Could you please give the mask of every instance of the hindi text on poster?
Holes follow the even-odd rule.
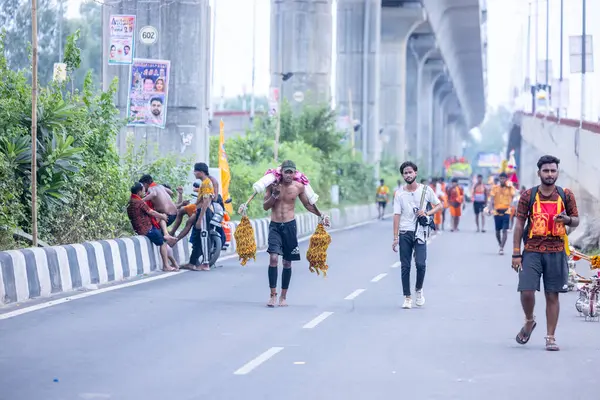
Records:
[[[111,15],[109,21],[110,34],[108,63],[112,65],[127,64],[131,64],[133,60],[135,40],[135,29],[136,15]]]

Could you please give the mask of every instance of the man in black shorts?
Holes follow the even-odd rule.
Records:
[[[485,232],[485,219],[484,210],[486,206],[487,202],[488,194],[487,188],[483,182],[483,177],[481,174],[477,176],[477,181],[473,187],[472,191],[473,195],[473,205],[475,217],[477,232]]]
[[[567,256],[564,239],[566,235],[566,226],[577,227],[579,223],[577,204],[573,192],[554,185],[559,175],[558,168],[560,160],[553,156],[547,155],[540,158],[537,164],[541,184],[522,193],[518,205],[514,232],[512,266],[519,274],[518,289],[526,319],[525,323],[516,337],[518,344],[527,344],[537,324],[534,318],[535,292],[540,290],[540,278],[543,278],[546,301],[547,330],[546,343],[546,350],[553,351],[559,350],[554,337],[559,315],[559,293],[568,292],[568,269]],[[521,255],[521,240],[525,241],[525,248]]]
[[[276,290],[278,275],[278,260],[281,255],[283,259],[283,265],[281,289],[281,295],[279,301],[279,306],[287,306],[286,297],[292,274],[291,265],[292,261],[299,261],[300,257],[295,216],[295,202],[298,197],[306,209],[310,212],[320,217],[328,225],[328,220],[315,206],[310,204],[303,184],[293,179],[297,170],[294,162],[288,160],[283,162],[281,166],[282,178],[274,183],[266,189],[263,205],[264,211],[271,210],[271,219],[268,238],[268,251],[270,258],[268,272],[270,291],[270,299],[266,306],[271,307],[275,306],[277,294]]]

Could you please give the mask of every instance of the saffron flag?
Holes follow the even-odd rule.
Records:
[[[221,119],[220,124],[219,151],[219,161],[218,165],[220,170],[221,176],[221,182],[223,202],[224,201],[228,200],[230,196],[229,193],[229,187],[231,176],[224,144],[225,140],[224,135],[224,123]],[[226,203],[225,206],[226,211],[231,215],[233,215],[233,208],[231,203]]]

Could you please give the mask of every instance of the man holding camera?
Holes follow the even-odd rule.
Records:
[[[418,168],[413,162],[407,161],[400,166],[400,172],[407,184],[394,194],[393,252],[397,252],[399,247],[400,253],[401,271],[404,300],[402,308],[409,310],[412,306],[410,283],[410,276],[411,262],[414,250],[417,273],[415,305],[422,306],[426,303],[423,293],[423,286],[426,268],[426,240],[430,229],[433,223],[431,216],[435,214],[443,208],[442,204],[432,189],[428,185],[418,184],[416,180]],[[430,210],[425,212],[429,203],[433,206]]]

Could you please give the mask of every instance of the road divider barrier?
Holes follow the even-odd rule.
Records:
[[[63,293],[85,290],[92,290],[100,286],[146,275],[159,270],[161,266],[161,259],[158,248],[142,235],[132,237],[58,246],[20,249],[0,252],[0,307],[29,300],[51,297]],[[328,211],[333,229],[338,229],[375,219],[378,215],[376,204],[332,209]],[[305,237],[313,233],[318,223],[318,217],[309,213],[296,214],[298,237]],[[258,250],[264,250],[267,246],[269,218],[251,219]],[[176,244],[173,257],[181,264],[188,263],[191,250],[187,236]],[[234,254],[236,248],[233,236],[239,221],[231,221],[232,233],[232,241],[228,249],[222,252],[222,257]]]

